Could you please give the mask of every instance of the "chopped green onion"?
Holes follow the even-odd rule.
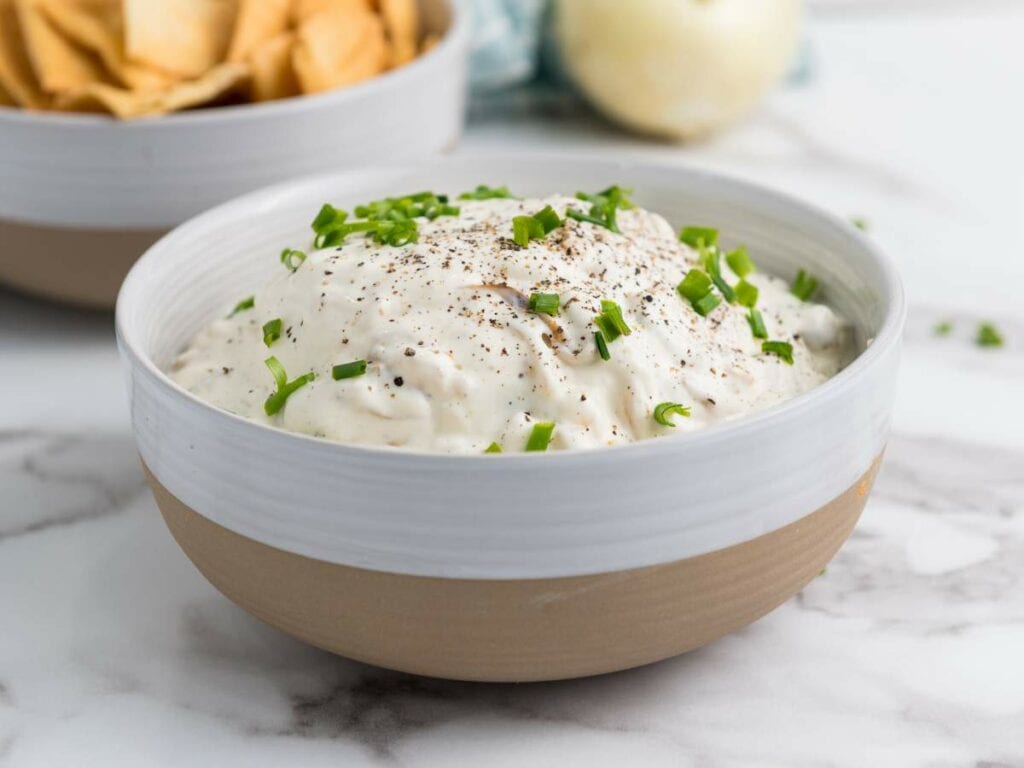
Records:
[[[614,342],[621,334],[617,327],[605,314],[600,314],[594,317],[594,324],[598,327],[604,338],[609,343]]]
[[[529,298],[528,307],[529,311],[541,314],[546,314],[550,316],[557,316],[559,312],[560,298],[559,294],[539,293],[532,293]]]
[[[513,221],[513,239],[516,244],[525,247],[531,239],[542,239],[553,230],[563,225],[563,221],[549,204],[543,209],[532,216],[526,215],[514,216]]]
[[[817,279],[801,269],[798,273],[794,282],[791,288],[791,293],[802,301],[806,302],[814,295],[818,287],[818,283]]]
[[[337,208],[326,202],[320,210],[310,226],[315,233],[314,248],[328,247],[327,241],[331,232],[344,223],[348,217],[348,212]]]
[[[689,301],[691,305],[701,316],[705,316],[720,304],[721,300],[712,290],[712,279],[702,270],[694,268],[689,271],[677,287],[677,292],[684,298]]]
[[[750,257],[744,245],[737,248],[737,249],[726,254],[726,261],[732,271],[741,279],[746,277],[756,270],[756,265]]]
[[[280,255],[280,260],[283,265],[293,273],[298,269],[307,257],[306,253],[292,248],[285,248]]]
[[[720,253],[716,247],[708,247],[701,244],[699,248],[702,263],[706,272],[707,272],[725,300],[732,304],[735,300],[735,294],[731,286],[726,282],[721,273],[720,262]]]
[[[764,340],[768,338],[768,335],[761,312],[755,308],[750,308],[747,319],[754,337]]]
[[[520,215],[513,218],[513,239],[516,244],[522,247],[528,246],[530,239],[538,239],[544,236],[543,226],[531,216],[525,215]]]
[[[264,342],[267,347],[271,346],[274,342],[280,339],[282,328],[282,322],[281,318],[275,318],[264,324],[262,329]]]
[[[868,220],[864,217],[860,216],[854,216],[850,218],[851,223],[857,228],[863,231],[867,231],[869,228],[869,224]]]
[[[707,246],[711,246],[716,245],[719,233],[717,229],[697,226],[687,226],[682,228],[679,234],[679,240],[694,248],[698,248],[702,245]]]
[[[616,217],[617,209],[631,209],[636,207],[629,196],[633,190],[613,185],[596,194],[577,192],[576,196],[579,200],[591,203],[591,208],[587,214],[573,208],[567,209],[566,216],[582,222],[586,222],[606,228],[613,232],[619,233]]]
[[[612,185],[607,188],[595,194],[589,194],[581,192],[576,193],[577,199],[601,205],[612,204],[617,208],[626,209],[634,209],[635,205],[629,196],[634,192],[631,188],[627,188],[616,185]]]
[[[601,300],[602,312],[593,319],[599,330],[595,338],[599,353],[604,360],[610,359],[610,355],[604,356],[608,353],[607,345],[623,335],[629,335],[633,332],[624,319],[621,308],[616,302],[609,300]]]
[[[255,304],[254,296],[248,296],[237,304],[227,317],[229,318],[233,317],[240,312],[253,308]]]
[[[527,452],[542,451],[546,451],[551,440],[555,427],[555,422],[539,422],[534,425],[530,435],[525,449]]]
[[[709,293],[697,301],[692,303],[694,310],[704,318],[721,303],[720,297],[713,293]]]
[[[700,300],[711,292],[712,282],[705,272],[699,269],[693,268],[686,274],[684,278],[677,287],[678,293],[688,301],[692,303]]]
[[[541,226],[545,235],[557,228],[563,225],[563,221],[551,206],[548,205],[543,209],[532,216]]]
[[[422,217],[433,220],[441,216],[458,216],[461,210],[457,207],[449,205],[447,196],[428,191],[399,197],[386,198],[357,206],[354,215],[372,221],[392,220],[396,221]]]
[[[953,324],[948,321],[944,321],[935,325],[933,330],[936,336],[947,336],[951,334],[954,328]]]
[[[608,318],[609,320],[622,335],[630,335],[632,331],[623,318],[621,307],[616,302],[609,300],[601,300],[602,314]]]
[[[266,400],[264,408],[266,415],[271,416],[279,412],[289,397],[297,390],[304,386],[315,378],[315,373],[311,372],[303,375],[289,382],[284,368],[275,356],[270,356],[264,362],[274,377],[276,389]]]
[[[670,427],[676,426],[669,417],[677,414],[684,417],[690,417],[691,413],[691,409],[678,403],[664,402],[657,405],[654,410],[653,415],[656,422],[662,425]]]
[[[777,341],[764,341],[762,344],[762,351],[768,354],[772,354],[777,356],[789,365],[793,365],[793,348],[791,344],[787,342]]]
[[[477,200],[500,199],[513,198],[507,186],[491,187],[480,184],[471,192],[465,192],[459,195],[459,200]]]
[[[568,208],[566,211],[566,217],[574,219],[578,221],[590,223],[597,226],[608,227],[605,220],[596,216],[586,214],[574,208]]]
[[[503,452],[501,447],[497,442],[492,442],[483,453],[488,454],[499,454]],[[486,199],[484,198],[478,198],[481,199]]]
[[[759,289],[754,285],[746,281],[745,279],[741,279],[735,286],[735,293],[736,301],[741,305],[752,309],[756,305],[759,295]]]
[[[335,380],[340,380],[357,377],[366,373],[368,363],[364,360],[357,360],[352,362],[342,364],[334,365],[332,369],[332,378]]]
[[[399,247],[418,241],[418,226],[413,220],[400,220],[398,221],[382,221],[374,232],[374,239],[376,243]]]
[[[983,323],[978,326],[975,342],[979,347],[1002,347],[1005,341],[1002,335],[994,325],[989,323]]]

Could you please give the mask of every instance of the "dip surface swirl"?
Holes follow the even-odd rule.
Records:
[[[418,220],[418,241],[398,247],[375,243],[370,237],[350,236],[342,246],[312,251],[293,273],[285,268],[255,294],[252,308],[215,321],[200,332],[174,363],[171,376],[178,384],[210,404],[252,420],[343,443],[385,445],[438,453],[479,454],[495,442],[507,452],[522,452],[537,422],[555,422],[550,450],[602,447],[699,429],[761,410],[803,393],[835,375],[854,355],[848,325],[827,306],[797,299],[784,281],[756,271],[745,278],[760,290],[757,304],[770,338],[792,344],[793,364],[762,350],[762,340],[753,336],[745,307],[723,301],[704,318],[675,289],[688,270],[701,266],[698,252],[681,241],[663,217],[639,208],[617,211],[619,232],[571,218],[545,236],[521,246],[512,241],[512,217],[535,214],[549,204],[561,217],[568,208],[586,209],[576,198],[557,196],[544,199],[459,200],[460,215]],[[600,357],[594,337],[603,299],[617,302],[632,333],[609,344],[610,360]],[[281,410],[268,416],[263,405],[276,386],[264,362],[272,354],[292,378],[314,371],[316,378],[290,394]],[[558,315],[537,314],[527,307],[531,293],[559,294]],[[334,381],[331,366],[359,359],[368,362],[364,375]],[[687,406],[690,416],[673,415],[674,428],[653,417],[657,404],[668,402]],[[280,317],[281,337],[267,347],[262,325]],[[733,285],[740,279],[722,259],[722,277]]]

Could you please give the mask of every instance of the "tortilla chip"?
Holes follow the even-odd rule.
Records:
[[[2,84],[0,84],[0,106],[17,106],[17,105],[13,98],[4,88]]]
[[[350,12],[366,11],[375,12],[375,7],[371,0],[293,0],[292,17],[293,23],[297,26],[314,16],[328,10],[340,10]]]
[[[385,69],[390,54],[382,23],[376,15],[365,10],[353,11],[331,9],[315,15],[304,22],[298,29],[298,38],[292,54],[295,71],[304,93],[314,93],[352,84],[376,75]]]
[[[39,0],[16,0],[15,4],[22,34],[33,69],[42,88],[48,91],[56,91],[80,87],[88,83],[103,80],[103,70],[95,56],[74,44],[55,29],[44,14]]]
[[[250,54],[247,61],[249,65],[252,80],[250,90],[252,99],[257,102],[284,98],[301,94],[301,90],[292,63],[292,50],[296,35],[292,32],[283,32],[270,40],[266,41]]]
[[[129,60],[188,78],[199,77],[224,59],[231,37],[236,13],[236,0],[124,0],[125,46]]]
[[[419,22],[416,0],[381,0],[381,12],[385,30],[391,43],[391,57],[390,66],[395,67],[408,63],[416,57]]]
[[[123,39],[123,17],[120,0],[36,0],[52,25],[77,44],[97,55],[113,78],[132,89],[141,90],[155,90],[169,87],[181,79],[177,76],[127,61]]]
[[[441,40],[441,36],[435,33],[425,35],[420,45],[420,53],[421,55],[426,53],[433,49]]]
[[[245,60],[257,47],[287,30],[292,12],[292,0],[240,0],[236,24],[227,55],[227,61],[238,62]]]
[[[77,111],[106,111],[122,119],[157,116],[210,103],[238,89],[248,78],[248,71],[243,65],[226,63],[212,69],[199,78],[179,83],[162,91],[136,92],[100,83],[92,83],[76,91],[61,95],[58,99],[58,108]]]
[[[45,109],[49,103],[49,98],[42,90],[33,70],[21,33],[16,9],[10,0],[0,0],[0,86],[21,106],[33,109]]]

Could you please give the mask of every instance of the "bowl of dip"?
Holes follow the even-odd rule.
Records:
[[[818,574],[851,532],[868,496],[886,441],[904,314],[902,287],[888,259],[854,227],[797,199],[742,181],[692,170],[587,156],[477,155],[406,167],[384,167],[290,182],[229,202],[181,226],[152,247],[130,272],[118,300],[116,332],[128,375],[135,437],[159,508],[180,546],[215,587],[252,614],[307,642],[354,659],[414,673],[467,680],[524,681],[586,676],[642,665],[697,648],[770,612]]]
[[[4,183],[0,188],[0,284],[55,301],[99,309],[112,309],[124,275],[143,251],[175,225],[225,200],[296,175],[346,169],[371,162],[412,162],[451,149],[457,142],[463,126],[469,36],[467,18],[460,6],[447,0],[420,0],[421,33],[439,42],[407,64],[353,85],[316,94],[260,103],[211,107],[123,122],[104,115],[27,111],[0,105],[0,167],[4,167]]]

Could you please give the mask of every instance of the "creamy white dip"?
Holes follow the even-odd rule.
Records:
[[[757,271],[746,278],[760,289],[758,306],[771,339],[792,343],[793,365],[762,351],[762,341],[752,335],[745,307],[724,302],[702,318],[675,288],[699,257],[661,216],[641,209],[618,211],[619,234],[593,224],[566,219],[564,226],[522,248],[511,241],[513,215],[534,214],[549,203],[561,216],[568,207],[586,207],[570,197],[544,199],[460,201],[461,215],[419,221],[419,242],[400,247],[380,245],[361,235],[351,235],[342,247],[313,251],[294,273],[284,269],[255,294],[254,308],[215,321],[199,333],[173,366],[173,380],[206,402],[252,420],[344,443],[387,445],[442,453],[480,453],[495,441],[506,451],[522,451],[536,421],[556,423],[550,450],[606,446],[699,429],[761,410],[807,391],[840,371],[852,354],[848,325],[826,306],[798,300],[783,281]],[[279,412],[267,417],[263,406],[275,383],[263,360],[274,354],[292,377],[315,371],[317,378],[293,393]],[[601,360],[593,338],[602,298],[617,301],[632,332],[609,345],[611,360]],[[528,312],[525,302],[532,292],[558,293],[562,304],[556,317]],[[675,428],[661,425],[652,417],[655,407],[666,400],[690,407],[690,417],[674,416]],[[331,377],[332,365],[362,359],[368,362],[365,376],[337,381]],[[268,348],[260,328],[272,318],[282,318],[282,337]],[[739,280],[722,260],[722,274],[730,284]]]

